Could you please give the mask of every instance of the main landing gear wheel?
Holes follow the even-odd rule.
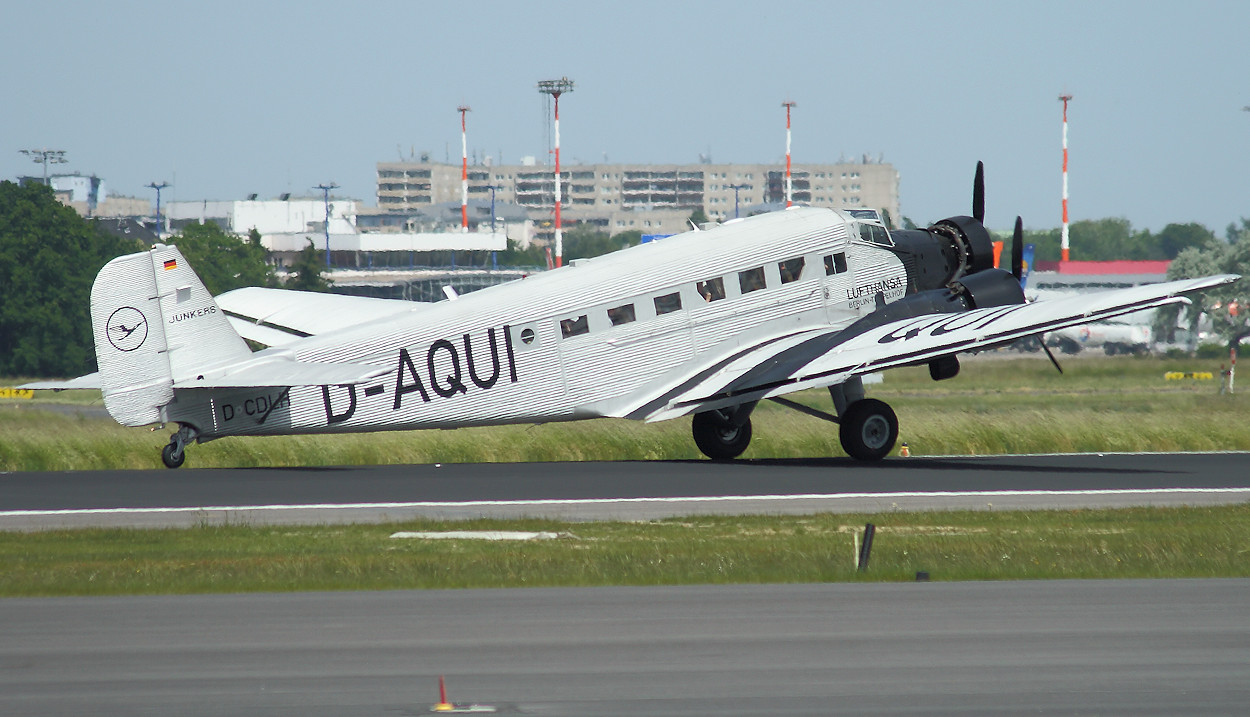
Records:
[[[882,459],[892,450],[898,435],[898,420],[893,410],[884,402],[874,399],[862,399],[851,404],[840,419],[840,439],[843,449],[853,458],[864,461],[874,461]]]
[[[749,417],[741,425],[735,426],[717,410],[694,414],[692,421],[693,438],[699,449],[709,458],[716,461],[727,461],[738,457],[747,449],[752,436],[752,429]]]

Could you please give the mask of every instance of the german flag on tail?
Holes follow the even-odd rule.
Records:
[[[164,261],[164,270],[171,270],[177,268],[177,263],[176,259],[170,259]]]

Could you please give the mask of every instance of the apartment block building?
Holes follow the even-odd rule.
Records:
[[[700,207],[711,220],[723,221],[774,207],[785,202],[785,165],[761,164],[609,164],[570,165],[561,168],[562,216],[568,223],[588,223],[613,233],[635,229],[647,233],[673,233],[684,230],[690,213]],[[887,211],[893,220],[899,221],[899,173],[890,164],[865,158],[859,163],[803,164],[791,167],[792,198],[795,203],[836,208],[869,208]],[[444,202],[460,202],[462,166],[429,162],[383,162],[377,164],[377,199],[378,211],[401,213]],[[518,165],[473,165],[468,170],[468,189],[470,200],[488,199],[493,191],[496,201],[517,204],[529,210],[539,237],[554,208],[555,183],[553,167],[525,163]]]

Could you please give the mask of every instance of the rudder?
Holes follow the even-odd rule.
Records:
[[[109,262],[98,274],[91,291],[91,312],[97,360],[105,405],[115,420],[124,425],[137,426],[165,421],[161,410],[174,399],[173,384],[194,380],[198,372],[248,359],[252,354],[177,248],[157,243],[150,251],[119,257]]]

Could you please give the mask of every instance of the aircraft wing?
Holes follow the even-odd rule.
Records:
[[[773,340],[723,359],[716,367],[705,369],[659,396],[648,397],[627,416],[653,421],[755,401],[804,389],[838,384],[858,375],[906,365],[920,364],[954,353],[988,348],[1041,333],[1188,300],[1181,295],[1238,281],[1237,275],[1220,275],[1201,279],[1183,280],[1046,301],[915,317],[875,326],[861,321],[846,328],[804,332],[777,340]]]
[[[218,305],[228,317],[233,328],[243,337],[270,346],[282,346],[308,336],[334,331],[381,318],[423,309],[426,305],[410,301],[255,287],[248,287],[227,292],[215,297]]]

